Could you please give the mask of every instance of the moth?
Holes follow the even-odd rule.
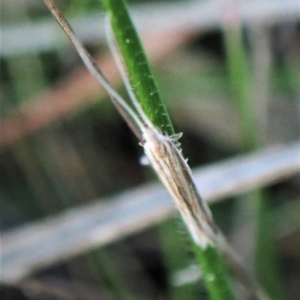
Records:
[[[136,110],[133,110],[126,102],[114,89],[102,73],[100,69],[88,52],[76,37],[70,25],[54,4],[52,0],[44,0],[46,4],[76,49],[87,68],[108,94],[113,103],[117,109],[139,140],[144,150],[146,156],[155,172],[172,197],[194,241],[200,248],[204,249],[209,246],[217,247],[221,253],[229,263],[241,281],[256,297],[256,299],[267,299],[260,290],[258,286],[238,260],[218,228],[213,221],[211,213],[206,203],[200,196],[193,180],[191,171],[179,148],[180,145],[179,140],[182,134],[176,134],[172,136],[167,136],[158,129],[154,125],[143,110],[132,89],[129,80],[123,67],[111,29],[108,20],[106,23],[108,43],[121,75],[127,91]]]

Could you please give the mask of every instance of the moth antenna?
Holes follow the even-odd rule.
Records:
[[[52,0],[43,0],[61,27],[75,47],[82,60],[89,71],[105,90],[111,99],[113,103],[121,115],[140,141],[142,140],[142,133],[141,131],[142,123],[131,108],[126,102],[115,90],[110,84],[106,78],[102,73],[100,69],[94,60],[85,48],[77,38],[74,33],[70,25],[67,21],[63,15],[55,5]]]
[[[118,50],[118,46],[116,42],[114,34],[110,23],[110,19],[109,16],[106,16],[106,24],[105,28],[108,45],[115,61],[118,68],[124,84],[127,92],[134,106],[144,122],[148,125],[153,126],[153,124],[145,113],[134,92],[131,84],[128,78],[127,73],[122,62],[121,57]]]

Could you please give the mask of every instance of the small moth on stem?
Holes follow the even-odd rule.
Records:
[[[194,241],[200,248],[204,249],[209,246],[217,247],[229,263],[231,267],[236,273],[238,278],[256,299],[260,300],[267,299],[259,286],[251,277],[238,260],[218,228],[213,221],[211,213],[205,201],[202,200],[197,190],[193,180],[191,171],[186,161],[178,148],[181,134],[177,134],[172,136],[166,136],[158,130],[144,112],[135,96],[125,72],[116,47],[113,35],[108,24],[108,42],[119,69],[126,88],[136,110],[136,112],[132,109],[112,87],[92,58],[76,37],[73,31],[67,21],[54,4],[52,0],[44,0],[50,10],[77,50],[87,68],[109,95],[113,103],[122,116],[139,140],[152,167],[173,198],[180,213]]]

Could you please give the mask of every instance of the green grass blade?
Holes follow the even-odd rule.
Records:
[[[210,295],[211,299],[216,300],[232,300],[236,299],[228,282],[228,276],[227,272],[220,255],[217,249],[214,247],[209,246],[205,249],[201,249],[195,246],[196,255],[201,267],[203,279],[208,290]]]
[[[174,134],[174,130],[164,104],[160,96],[156,82],[139,38],[129,15],[126,4],[123,0],[102,0],[107,10],[111,17],[111,24],[126,65],[132,85],[142,107],[146,114],[153,123],[164,132],[170,135]]]
[[[129,15],[126,4],[124,0],[103,0],[104,5],[111,18],[111,24],[117,41],[125,62],[129,75],[132,84],[138,99],[143,109],[151,121],[159,128],[170,135],[174,133],[173,127],[163,102],[161,98],[150,67],[139,38]],[[221,263],[221,258],[217,249],[213,248],[205,249],[200,249],[195,246],[197,254],[205,281],[207,287],[212,300],[227,300],[235,299],[231,290],[228,277],[225,269]]]

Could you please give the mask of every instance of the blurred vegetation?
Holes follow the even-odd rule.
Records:
[[[89,97],[75,108],[67,111],[49,125],[31,131],[25,137],[0,148],[0,173],[1,229],[6,230],[48,216],[54,215],[69,208],[86,204],[117,193],[145,182],[147,177],[138,162],[142,152],[135,139],[108,100],[101,96]],[[191,36],[189,41],[153,67],[163,97],[174,121],[177,132],[184,132],[183,148],[191,166],[203,165],[236,155],[244,150],[241,140],[241,132],[228,72],[222,30],[217,29]],[[31,276],[45,283],[52,289],[60,288],[76,299],[170,299],[173,294],[171,286],[178,284],[171,280],[178,273],[168,274],[157,229],[152,228],[101,249],[96,249],[85,255],[67,260]],[[250,81],[254,111],[262,111],[256,92],[262,88],[266,90],[266,114],[255,116],[262,142],[260,147],[293,141],[299,138],[299,80],[300,76],[299,59],[300,32],[299,22],[295,23],[282,22],[272,26],[262,26],[257,29],[266,32],[268,48],[257,52],[271,56],[268,69],[256,69],[254,51],[260,41],[253,38],[251,26],[243,28],[243,38],[250,70],[253,77]],[[1,118],[5,120],[34,105],[44,93],[58,86],[63,87],[67,79],[83,67],[72,47],[66,42],[54,50],[0,57],[0,80]],[[1,28],[15,27],[20,28],[25,24],[34,25],[43,20],[53,20],[42,2],[22,1],[16,5],[15,1],[2,1]],[[288,237],[275,243],[283,286],[292,300],[297,299],[299,293],[296,289],[300,263],[299,254],[290,254],[297,243]],[[266,190],[270,200],[266,211],[270,214],[288,210],[286,206],[299,202],[298,179],[283,182]],[[253,219],[246,212],[236,209],[233,198],[212,207],[215,216],[222,229],[235,241],[235,229],[242,227],[239,222]],[[74,0],[57,3],[72,21],[103,9],[99,0],[83,1]],[[178,293],[175,299],[204,299],[208,298],[198,277],[182,285],[183,294]],[[94,41],[86,44],[95,56],[105,54],[105,41]],[[186,249],[188,265],[179,264],[178,269],[187,270],[194,262],[188,243]],[[258,87],[254,77],[263,72],[267,72],[265,85]],[[164,241],[175,249],[174,240]],[[36,299],[28,293],[21,299]],[[186,244],[186,236],[182,234],[181,244]],[[52,110],[50,106],[45,108],[45,115]],[[289,223],[290,215],[286,215],[286,222]],[[178,224],[177,232],[183,231]],[[246,249],[252,245],[241,245]],[[65,299],[58,296],[51,299]],[[251,264],[251,256],[246,259]],[[19,127],[23,126],[21,117]],[[245,230],[244,235],[251,234]]]

